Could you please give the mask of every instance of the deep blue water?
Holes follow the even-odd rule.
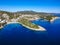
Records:
[[[56,20],[52,23],[48,22],[49,21],[38,20],[32,21],[32,23],[36,23],[35,24],[43,26],[46,30],[45,32],[43,31],[44,32],[38,31],[33,31],[24,27],[20,24],[15,23],[17,24],[11,24],[4,26],[5,27],[1,30],[0,31],[0,45],[56,45],[60,44],[60,19],[58,19]]]

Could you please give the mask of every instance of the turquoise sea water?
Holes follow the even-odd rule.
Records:
[[[24,27],[20,24],[16,23],[12,24],[9,24],[5,26],[4,27],[1,31],[0,29],[0,45],[55,45],[60,44],[60,19],[56,19],[53,23],[51,23],[47,21],[40,20],[36,20],[32,21],[32,23],[36,23],[35,24],[43,26],[46,30],[45,32],[43,31],[44,32],[40,31],[33,31]]]

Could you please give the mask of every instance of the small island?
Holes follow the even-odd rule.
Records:
[[[14,23],[18,23],[29,29],[39,31],[46,31],[46,29],[41,26],[35,24],[30,21],[41,19],[51,22],[52,22],[57,18],[59,17],[57,16],[52,15],[54,14],[47,13],[43,13],[31,11],[26,11],[14,12],[10,13],[12,12],[3,11],[0,11],[0,29],[1,29],[7,24]]]

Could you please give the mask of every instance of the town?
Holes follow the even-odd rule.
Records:
[[[35,20],[42,19],[47,21],[50,21],[50,22],[54,21],[56,18],[59,18],[57,16],[54,16],[50,14],[45,14],[44,16],[43,14],[35,13],[35,12],[29,12],[30,11],[20,12],[20,13],[11,13],[11,12],[0,11],[0,28],[3,28],[5,24],[6,25],[6,24],[10,24],[10,23],[21,23],[28,26],[32,28],[37,28],[38,29],[39,27],[36,25],[35,24],[31,23],[31,21]],[[41,27],[40,28],[41,28]]]

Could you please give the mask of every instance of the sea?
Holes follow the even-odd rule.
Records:
[[[0,32],[0,45],[60,45],[60,19],[57,19],[50,23],[49,21],[39,20],[41,19],[32,21],[32,23],[36,23],[34,24],[39,25],[45,28],[47,30],[45,31],[36,31],[29,29],[25,27],[20,24],[16,23],[9,24],[4,26],[5,27],[1,29]]]

